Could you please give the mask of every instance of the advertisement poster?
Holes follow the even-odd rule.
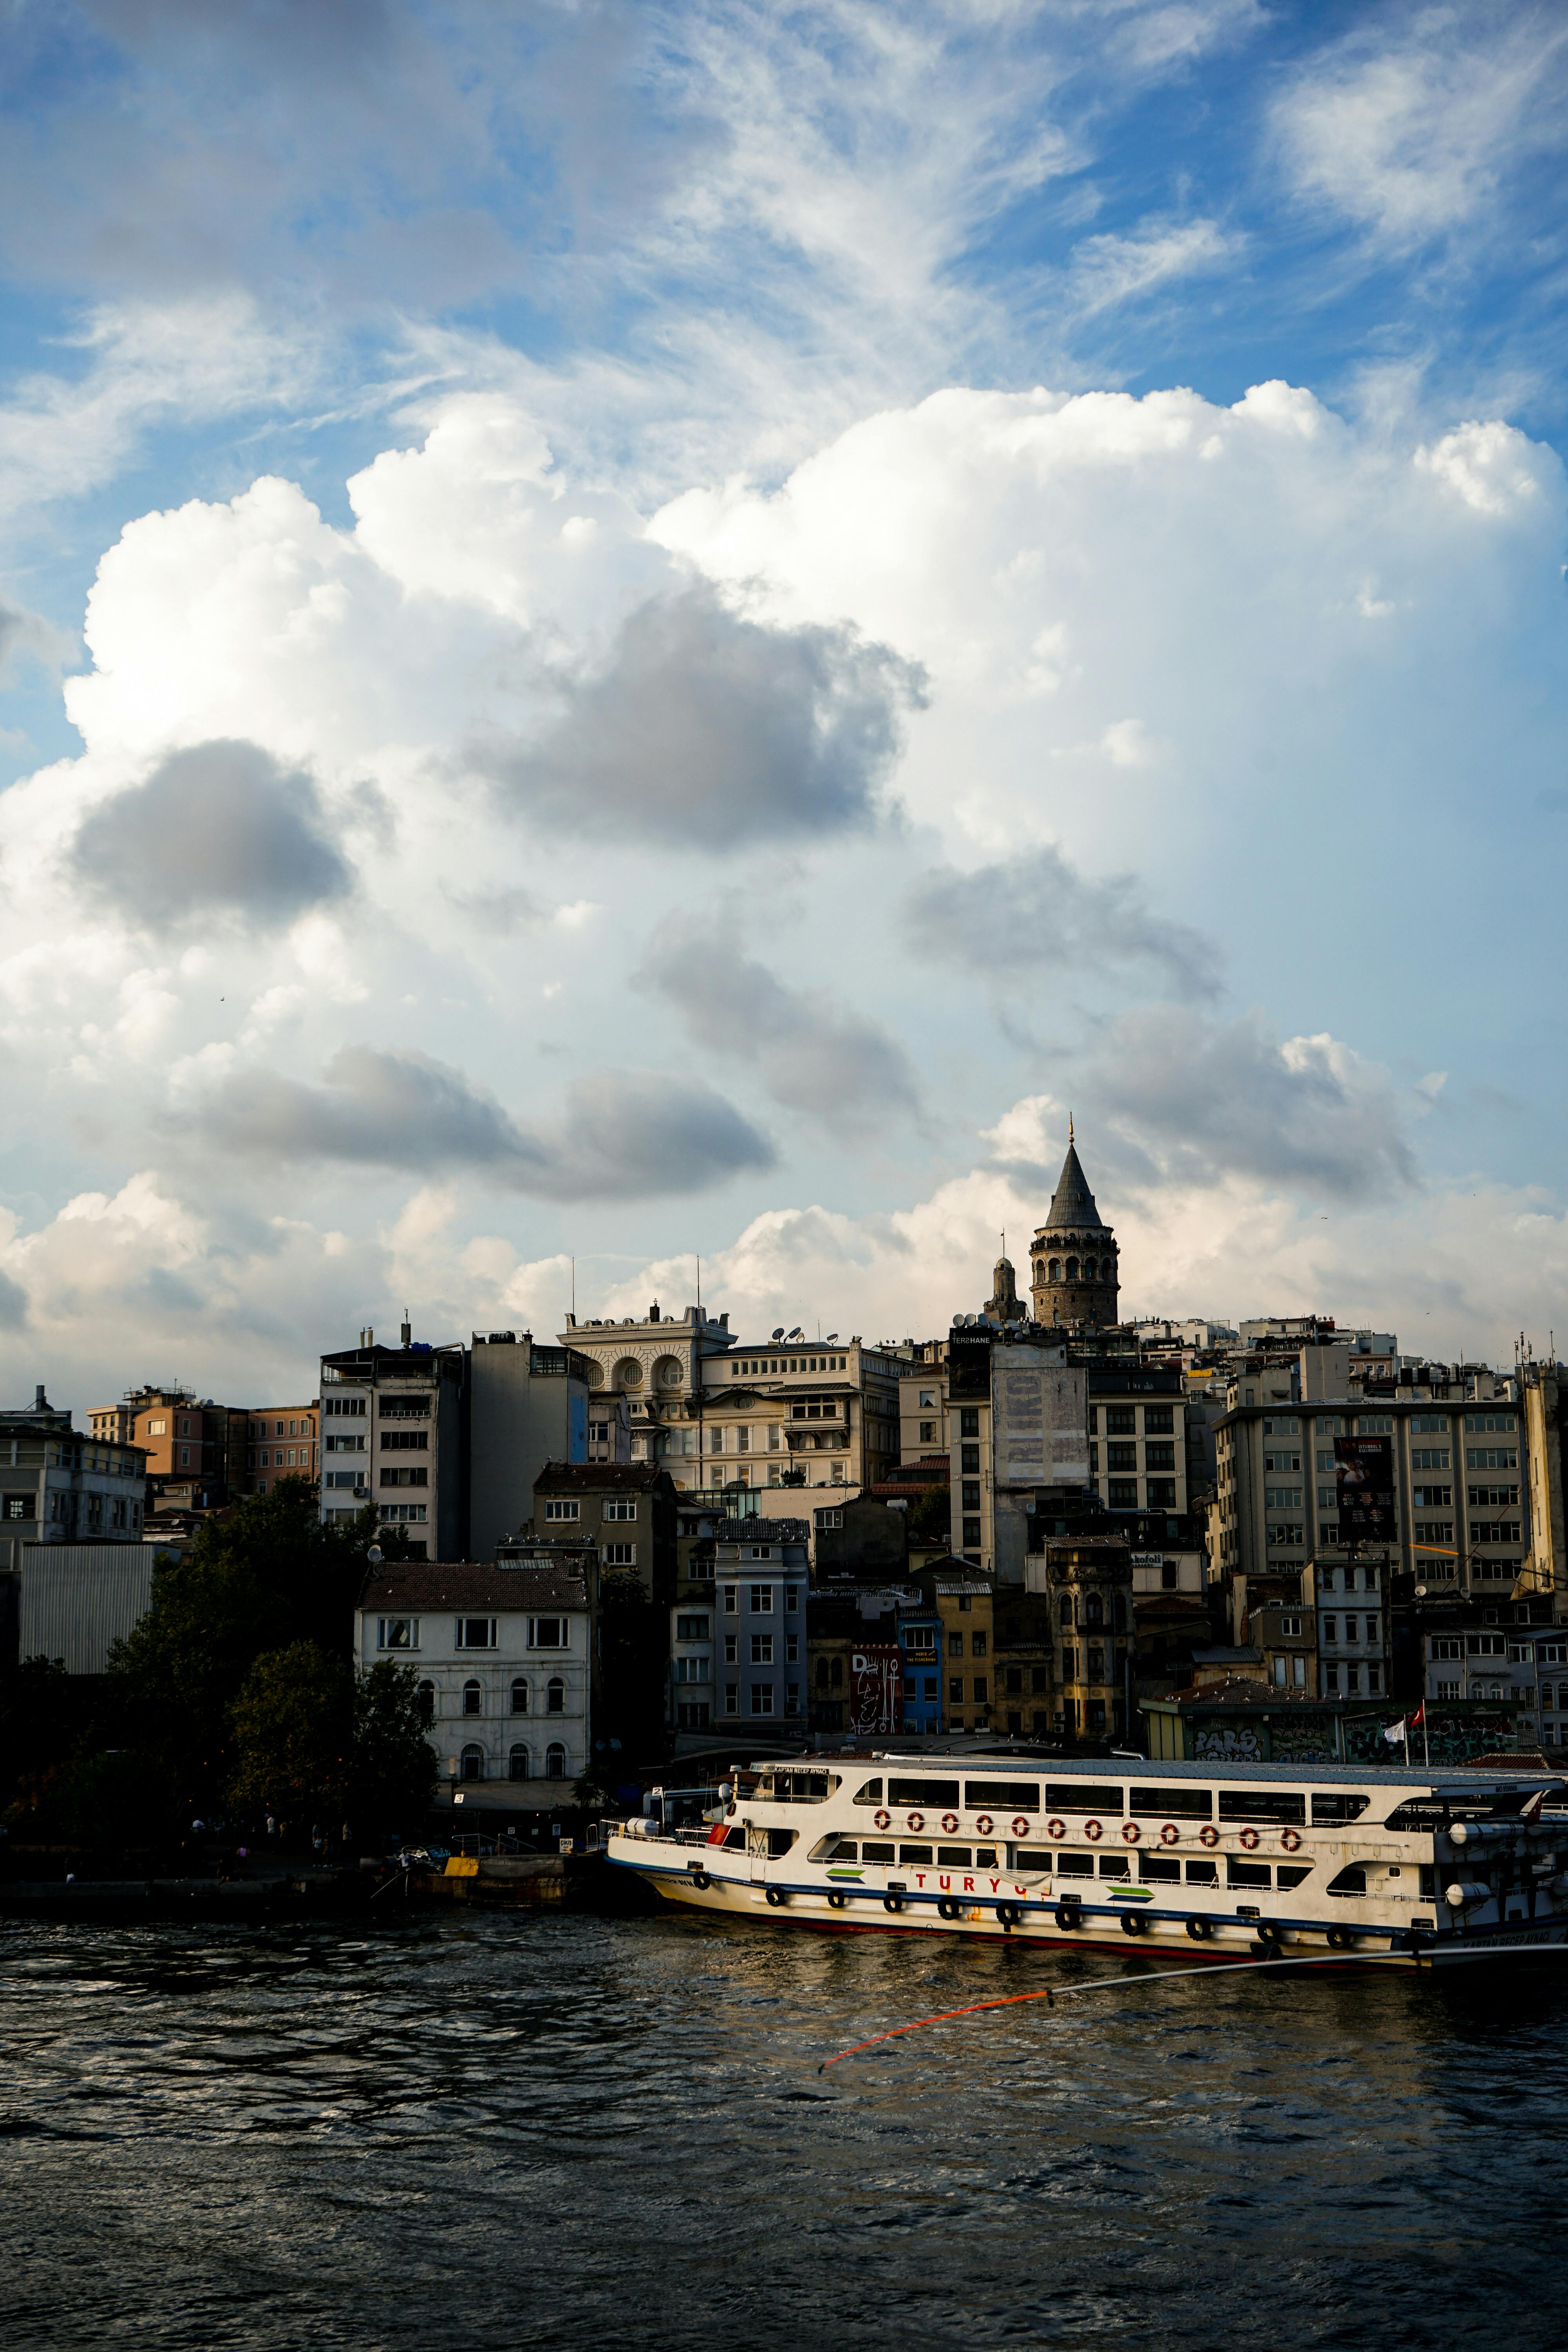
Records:
[[[1373,1540],[1394,1540],[1396,1537],[1392,1439],[1383,1436],[1334,1439],[1335,1480],[1341,1544]]]
[[[858,1646],[851,1654],[850,1730],[858,1736],[897,1732],[901,1727],[903,1656],[900,1647],[896,1644]]]

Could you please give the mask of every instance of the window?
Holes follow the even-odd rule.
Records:
[[[529,1619],[528,1629],[528,1646],[534,1648],[550,1648],[560,1649],[569,1646],[567,1621],[558,1617],[544,1618]]]
[[[1143,1423],[1145,1436],[1172,1433],[1173,1429],[1173,1407],[1151,1405],[1144,1408]]]
[[[750,1589],[750,1613],[756,1615],[772,1614],[773,1610],[773,1587],[770,1584],[752,1584]]]
[[[390,1467],[383,1465],[380,1470],[378,1483],[381,1488],[396,1487],[424,1487],[429,1485],[429,1474],[427,1467]]]
[[[1515,1416],[1510,1412],[1487,1413],[1476,1412],[1465,1414],[1465,1429],[1467,1435],[1491,1433],[1514,1433],[1516,1429]]]
[[[979,1438],[979,1408],[964,1407],[960,1409],[960,1434],[962,1438]]]
[[[1263,1423],[1263,1434],[1266,1439],[1272,1437],[1296,1437],[1300,1435],[1300,1419],[1294,1416],[1280,1416],[1265,1417]]]
[[[975,1657],[984,1657],[987,1654],[987,1636],[985,1633],[977,1631],[971,1635],[971,1654]]]
[[[725,1614],[736,1614],[738,1610],[738,1587],[733,1584],[727,1584],[722,1587],[722,1606]]]
[[[1110,1478],[1107,1482],[1108,1489],[1108,1507],[1111,1509],[1136,1509],[1138,1506],[1138,1490],[1136,1479]]]
[[[978,1480],[972,1482],[962,1482],[961,1510],[978,1511],[981,1506],[980,1486]]]
[[[530,1711],[530,1687],[525,1678],[514,1678],[510,1685],[510,1710],[513,1715],[524,1715]]]
[[[464,1683],[462,1694],[462,1712],[465,1717],[477,1717],[482,1713],[482,1689],[479,1681],[471,1679]]]
[[[1392,1435],[1394,1427],[1392,1416],[1362,1414],[1357,1421],[1357,1433],[1363,1435]]]
[[[463,1747],[460,1758],[460,1777],[465,1783],[481,1781],[485,1776],[485,1759],[483,1748],[475,1743]]]
[[[1105,1411],[1105,1430],[1107,1436],[1131,1436],[1135,1434],[1136,1423],[1135,1408],[1129,1406],[1106,1406]]]
[[[935,1433],[934,1422],[922,1421],[918,1423],[918,1442],[923,1444],[929,1444],[934,1442]]]
[[[976,1705],[984,1705],[987,1703],[987,1677],[983,1675],[973,1677],[973,1697]]]
[[[530,1777],[530,1754],[526,1745],[515,1744],[510,1747],[509,1754],[509,1778],[514,1781],[527,1780]]]
[[[381,1650],[411,1651],[419,1649],[420,1621],[413,1618],[384,1618],[378,1620],[377,1647]]]
[[[1302,1489],[1299,1486],[1267,1486],[1265,1490],[1265,1510],[1300,1510],[1302,1507]]]
[[[563,1714],[565,1706],[565,1693],[563,1681],[559,1677],[552,1677],[546,1685],[546,1699],[547,1714]]]
[[[1411,1469],[1417,1471],[1447,1471],[1450,1466],[1449,1448],[1446,1447],[1418,1447],[1411,1449]]]
[[[980,1449],[978,1444],[965,1444],[961,1447],[960,1474],[978,1477],[980,1471]]]
[[[710,1679],[710,1664],[706,1655],[696,1654],[679,1657],[674,1661],[676,1681],[690,1683],[708,1683]]]
[[[1338,1662],[1331,1660],[1324,1663],[1322,1670],[1325,1695],[1337,1695],[1340,1690],[1340,1667]]]
[[[637,1546],[634,1542],[612,1541],[603,1546],[603,1561],[605,1568],[635,1569],[637,1559]]]
[[[981,1520],[977,1517],[964,1517],[962,1522],[962,1545],[965,1551],[979,1551],[983,1542]]]
[[[546,1499],[544,1514],[546,1521],[574,1522],[579,1518],[579,1505],[575,1499]]]
[[[455,1647],[459,1650],[488,1649],[496,1647],[496,1619],[471,1617],[456,1620]]]
[[[422,1429],[416,1431],[383,1430],[379,1441],[382,1451],[427,1451],[429,1447],[429,1434],[426,1430]]]
[[[687,1640],[703,1640],[709,1637],[710,1630],[710,1620],[707,1614],[679,1614],[677,1621],[677,1638]]]
[[[546,1750],[545,1768],[545,1777],[550,1780],[559,1780],[565,1778],[567,1769],[565,1747],[560,1743],[552,1743]]]
[[[1264,1467],[1266,1476],[1269,1475],[1300,1474],[1301,1466],[1301,1458],[1299,1453],[1292,1451],[1265,1452]]]
[[[770,1634],[753,1634],[751,1638],[751,1662],[753,1666],[771,1665],[773,1662],[773,1637]]]
[[[750,1712],[754,1717],[771,1716],[773,1711],[773,1692],[771,1683],[752,1683],[750,1687]]]
[[[1154,1443],[1145,1444],[1145,1467],[1149,1470],[1173,1470],[1175,1466],[1173,1444]]]
[[[637,1517],[638,1507],[636,1498],[612,1498],[605,1503],[603,1513],[604,1520],[610,1522],[635,1522]]]
[[[800,1590],[798,1586],[791,1585],[785,1589],[785,1606],[786,1613],[799,1613]]]

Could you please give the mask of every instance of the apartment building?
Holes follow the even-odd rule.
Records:
[[[0,1573],[20,1572],[24,1546],[141,1541],[143,1530],[145,1458],[142,1449],[121,1440],[76,1432],[71,1411],[51,1408],[40,1385],[31,1407],[0,1412]]]
[[[750,1515],[713,1519],[710,1535],[686,1564],[671,1609],[668,1721],[676,1730],[693,1734],[729,1724],[803,1732],[807,1714],[809,1572],[809,1530],[806,1521]]]
[[[922,1361],[901,1369],[899,1379],[899,1459],[903,1465],[950,1452],[951,1439],[948,1424],[948,1386],[945,1342],[931,1343],[932,1354],[939,1344],[942,1352],[940,1360]]]
[[[611,1432],[624,1421],[630,1460],[663,1464],[681,1488],[708,1484],[701,1475],[701,1430],[705,1365],[710,1358],[723,1359],[735,1344],[725,1315],[711,1318],[699,1306],[687,1305],[679,1316],[664,1315],[656,1300],[644,1318],[568,1319],[558,1341],[588,1365],[590,1446],[597,1459],[602,1446],[616,1459]]]
[[[350,1516],[373,1501],[382,1525],[401,1528],[417,1557],[457,1561],[468,1552],[466,1435],[468,1355],[459,1345],[437,1347],[414,1341],[406,1322],[397,1348],[376,1342],[368,1329],[358,1347],[321,1358],[321,1507],[323,1518]]]
[[[312,1401],[309,1405],[257,1408],[245,1416],[246,1445],[243,1466],[234,1484],[244,1493],[266,1494],[282,1478],[292,1476],[316,1480],[321,1471],[319,1401]]]
[[[595,1410],[593,1364],[576,1349],[536,1344],[531,1333],[504,1330],[472,1334],[469,1352],[467,1436],[468,1551],[484,1560],[534,1517],[535,1481],[547,1465],[628,1464],[631,1458],[629,1421],[622,1400],[616,1399],[613,1411]]]
[[[664,1470],[646,1461],[616,1464],[549,1462],[534,1477],[531,1514],[522,1538],[576,1544],[593,1549],[601,1573],[634,1574],[654,1600],[664,1605],[672,1601],[678,1582],[678,1514],[675,1485]]]

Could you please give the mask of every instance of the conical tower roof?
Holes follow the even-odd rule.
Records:
[[[1075,1144],[1071,1139],[1046,1221],[1047,1230],[1085,1229],[1110,1231],[1104,1226],[1078,1156]]]

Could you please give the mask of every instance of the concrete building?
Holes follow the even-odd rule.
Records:
[[[478,1559],[494,1559],[497,1548],[533,1518],[535,1481],[547,1464],[584,1465],[591,1458],[605,1464],[630,1462],[630,1426],[625,1399],[595,1400],[592,1361],[574,1348],[536,1345],[530,1332],[473,1333],[468,1362],[468,1551]],[[596,1425],[604,1433],[591,1441],[589,1430]]]
[[[809,1593],[809,1530],[805,1521],[769,1518],[752,1513],[741,1517],[718,1517],[700,1549],[685,1561],[670,1614],[669,1723],[679,1733],[702,1733],[727,1724],[805,1731],[807,1717]]]
[[[229,1483],[229,1493],[266,1494],[282,1478],[292,1476],[316,1480],[321,1473],[319,1399],[308,1405],[253,1408],[245,1418],[245,1453],[241,1470]]]
[[[22,1546],[139,1541],[142,1531],[146,1480],[144,1453],[133,1443],[75,1432],[70,1411],[51,1408],[40,1385],[31,1408],[0,1411],[0,1573],[19,1569]]]
[[[559,1341],[588,1364],[591,1444],[610,1447],[608,1458],[617,1458],[611,1438],[618,1410],[626,1418],[630,1459],[665,1465],[679,1487],[693,1487],[709,1483],[702,1474],[704,1370],[710,1358],[722,1359],[735,1345],[726,1316],[710,1317],[700,1307],[688,1305],[678,1318],[662,1313],[656,1300],[643,1318],[568,1320]]]
[[[1052,1720],[1058,1734],[1071,1740],[1124,1736],[1129,1724],[1131,1685],[1132,1598],[1131,1550],[1123,1539],[1086,1536],[1051,1541],[1029,1563],[1029,1591],[1044,1593],[1049,1602],[1057,1653]]]
[[[888,1478],[899,1461],[902,1360],[890,1346],[869,1346],[858,1337],[847,1342],[772,1342],[761,1349],[739,1343],[726,1361],[706,1360],[700,1428],[703,1457],[697,1481],[716,1487],[738,1485],[763,1490],[759,1507],[764,1515],[789,1517],[802,1507],[792,1489],[840,1486],[863,1494]]]
[[[942,1341],[942,1361],[923,1363],[901,1370],[899,1377],[899,1462],[908,1463],[938,1454],[948,1454],[951,1445],[948,1418],[947,1341]]]
[[[468,1550],[466,1436],[468,1359],[462,1347],[414,1342],[406,1321],[397,1349],[377,1343],[368,1330],[357,1348],[321,1357],[321,1511],[324,1518],[351,1515],[374,1501],[383,1525],[402,1528],[417,1556],[461,1559]]]
[[[1000,1331],[979,1317],[954,1326],[949,1343],[952,1527],[951,1549],[1001,1582],[1023,1584],[1031,1503],[1043,1488],[1075,1486],[1087,1489],[1089,1475],[1087,1375],[1081,1366],[1071,1365],[1061,1331],[1019,1324]]]
[[[1335,1442],[1351,1438],[1385,1441],[1395,1529],[1374,1546],[1385,1571],[1404,1570],[1423,1582],[1510,1594],[1526,1559],[1520,1465],[1521,1416],[1508,1381],[1472,1370],[1463,1381],[1357,1389],[1344,1377],[1345,1358],[1339,1349],[1302,1350],[1300,1371],[1282,1367],[1234,1382],[1237,1399],[1216,1426],[1216,1487],[1212,1511],[1211,1557],[1222,1574],[1252,1578],[1269,1568],[1304,1569],[1311,1557],[1342,1550]]]
[[[1563,1477],[1563,1432],[1568,1420],[1568,1373],[1557,1361],[1537,1362],[1531,1360],[1521,1363],[1519,1380],[1528,1549],[1524,1571],[1531,1592],[1551,1596],[1558,1622],[1568,1620],[1568,1521],[1565,1517]]]
[[[666,1606],[674,1600],[679,1573],[677,1492],[667,1472],[647,1462],[569,1464],[551,1461],[535,1475],[531,1516],[521,1533],[522,1539],[578,1545],[591,1549],[600,1574],[635,1574],[655,1601]]]
[[[1031,1246],[1031,1295],[1035,1320],[1039,1324],[1074,1328],[1104,1328],[1117,1323],[1119,1286],[1118,1251],[1113,1231],[1102,1221],[1078,1156],[1070,1119],[1068,1149],[1045,1223],[1036,1231]]]
[[[416,1670],[428,1709],[431,1737],[444,1780],[471,1807],[510,1809],[569,1802],[572,1784],[586,1774],[591,1755],[593,1682],[592,1614],[587,1582],[555,1564],[542,1568],[521,1559],[499,1564],[408,1562],[384,1565],[368,1576],[354,1620],[354,1654],[362,1671],[386,1658]]]

